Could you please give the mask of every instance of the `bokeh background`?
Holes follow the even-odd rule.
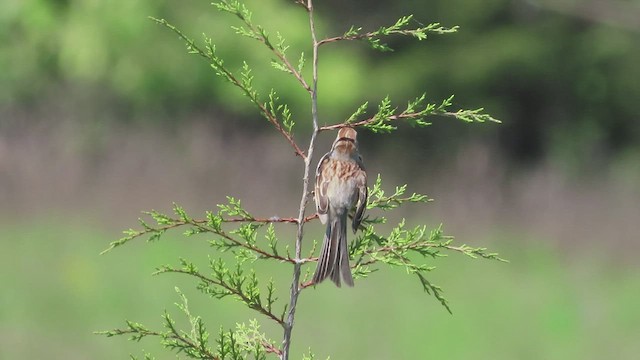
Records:
[[[469,125],[449,119],[434,119],[431,127],[418,130],[403,126],[391,137],[361,131],[361,149],[370,174],[382,173],[387,191],[408,182],[409,190],[428,194],[436,200],[425,206],[410,206],[391,215],[391,223],[406,217],[409,224],[440,224],[461,243],[491,248],[510,260],[509,264],[469,259],[456,254],[436,262],[432,280],[443,287],[455,314],[451,315],[420,289],[417,281],[398,270],[384,270],[346,291],[327,285],[304,293],[299,302],[293,350],[296,359],[310,346],[319,358],[346,359],[603,359],[635,359],[640,351],[640,185],[640,21],[640,1],[520,0],[326,1],[316,2],[319,35],[334,36],[355,25],[371,30],[413,13],[416,26],[432,22],[462,26],[458,34],[432,37],[424,42],[391,37],[392,53],[378,53],[361,43],[341,43],[321,49],[320,117],[323,124],[341,121],[365,100],[375,103],[388,94],[397,105],[424,92],[435,102],[455,93],[455,108],[483,108],[505,123]],[[301,162],[234,88],[227,87],[200,58],[188,55],[176,36],[146,18],[166,18],[197,39],[203,32],[212,37],[230,69],[239,69],[244,59],[254,68],[256,86],[263,94],[273,86],[291,106],[298,123],[296,137],[304,146],[309,130],[309,100],[293,79],[269,67],[270,53],[251,40],[233,35],[229,28],[237,20],[218,12],[205,1],[129,0],[5,0],[0,3],[0,329],[0,359],[117,359],[150,351],[160,358],[172,358],[152,340],[135,343],[93,335],[93,331],[120,327],[127,318],[159,329],[163,310],[175,313],[176,284],[191,297],[192,311],[203,314],[212,331],[256,317],[232,301],[213,301],[196,294],[189,278],[150,275],[157,265],[176,263],[179,256],[206,262],[206,239],[185,241],[177,232],[159,243],[145,244],[140,241],[101,257],[97,254],[124,229],[135,226],[141,210],[169,210],[175,201],[195,215],[231,196],[241,198],[249,211],[265,216],[294,214],[300,191]],[[246,0],[256,22],[288,39],[292,59],[310,51],[305,13],[287,0]],[[291,270],[285,265],[256,264],[265,277],[274,276],[285,299]],[[323,229],[317,223],[308,227],[309,239],[320,239]],[[325,132],[319,140],[320,150],[328,148],[333,135]],[[265,323],[269,336],[279,341],[281,332]]]

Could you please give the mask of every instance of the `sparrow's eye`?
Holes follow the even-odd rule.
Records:
[[[346,141],[348,142],[355,143],[355,139],[344,137],[342,137],[337,140],[339,141]]]

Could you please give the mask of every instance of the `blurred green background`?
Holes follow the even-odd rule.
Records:
[[[320,37],[335,36],[355,25],[371,30],[413,13],[416,26],[432,22],[462,26],[456,35],[433,36],[424,42],[391,37],[392,53],[376,53],[363,43],[341,43],[321,49],[319,92],[321,124],[342,121],[363,101],[375,103],[388,94],[397,106],[425,91],[434,102],[455,94],[455,108],[482,108],[505,122],[501,125],[467,125],[448,119],[433,119],[435,125],[418,131],[403,125],[393,137],[361,132],[361,149],[370,174],[382,173],[387,188],[408,182],[410,191],[426,193],[437,200],[423,207],[409,206],[390,216],[392,224],[405,216],[410,224],[440,224],[461,243],[490,248],[512,261],[508,264],[473,260],[456,255],[434,262],[433,281],[443,287],[454,312],[453,316],[420,290],[417,281],[397,270],[380,271],[351,289],[335,289],[328,285],[303,293],[299,303],[293,349],[296,359],[310,346],[320,359],[414,359],[438,357],[452,359],[635,359],[640,351],[640,269],[637,258],[640,250],[640,66],[640,1],[467,0],[412,2],[326,0],[316,4]],[[0,359],[115,359],[150,351],[160,358],[172,357],[151,340],[135,343],[93,335],[93,331],[121,326],[125,318],[159,328],[164,308],[175,313],[175,284],[191,297],[193,311],[203,315],[213,331],[256,317],[232,301],[212,301],[196,294],[188,278],[149,275],[157,266],[185,257],[206,262],[206,239],[184,241],[177,232],[154,244],[135,243],[104,256],[97,255],[126,228],[134,227],[141,210],[168,210],[175,201],[195,215],[224,200],[225,195],[237,196],[254,214],[292,216],[299,201],[301,163],[237,91],[221,81],[201,59],[186,54],[181,40],[146,17],[165,18],[198,40],[203,32],[212,37],[230,69],[239,69],[244,59],[254,68],[256,87],[264,94],[273,86],[291,106],[298,123],[296,138],[305,146],[309,128],[309,100],[294,80],[269,66],[270,53],[253,41],[233,35],[229,28],[237,20],[216,11],[207,1],[117,0],[6,0],[0,3],[0,217]],[[290,58],[311,53],[304,11],[285,0],[246,0],[256,22],[288,39]],[[261,273],[280,282],[280,298],[287,298],[289,266],[257,263]],[[319,239],[323,228],[315,223],[308,228],[310,239]],[[320,152],[329,147],[332,133],[320,136]],[[265,330],[278,342],[282,334],[265,322]]]

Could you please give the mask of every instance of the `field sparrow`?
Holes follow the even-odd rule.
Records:
[[[354,285],[349,263],[349,255],[347,245],[347,217],[350,210],[355,207],[355,213],[353,217],[352,226],[354,234],[362,221],[367,201],[367,176],[360,156],[358,152],[357,133],[353,128],[345,127],[340,129],[330,151],[321,158],[316,171],[315,200],[317,212],[322,223],[327,225],[321,252],[319,256],[317,268],[313,277],[313,284],[319,283],[328,277],[339,287],[342,279],[349,287]]]

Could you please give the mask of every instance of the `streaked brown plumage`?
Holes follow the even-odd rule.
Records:
[[[361,157],[358,152],[357,133],[353,128],[345,127],[340,129],[330,151],[320,159],[316,172],[315,198],[316,208],[321,222],[327,226],[322,248],[318,261],[318,265],[313,278],[313,283],[319,283],[328,277],[340,288],[341,279],[349,286],[353,286],[353,279],[350,268],[347,244],[347,217],[350,210],[355,207],[355,213],[353,217],[352,227],[355,234],[363,218],[367,200],[367,177]]]

